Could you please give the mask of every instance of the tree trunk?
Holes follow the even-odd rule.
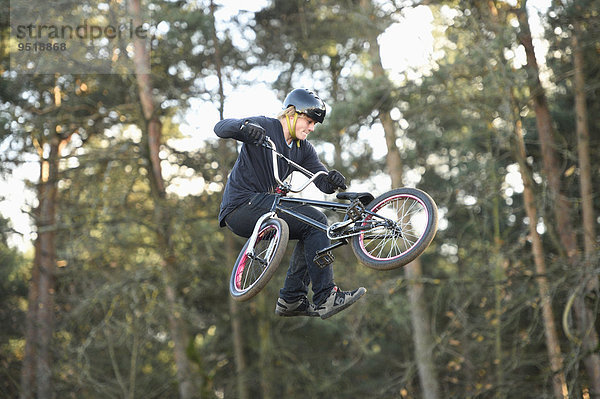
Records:
[[[421,388],[423,392],[422,396],[431,399],[436,399],[440,397],[433,356],[434,340],[431,333],[430,318],[424,293],[424,286],[422,282],[422,271],[420,259],[418,258],[403,268],[408,281],[408,296],[410,305],[411,319],[413,326],[413,339],[415,346],[415,356],[418,368]],[[383,126],[387,148],[386,165],[391,178],[392,188],[402,187],[402,163],[396,141],[396,129],[388,109],[379,109],[379,118]],[[373,75],[375,79],[386,79],[386,74],[381,62],[380,49],[376,37],[372,37],[370,41],[370,55]],[[368,10],[371,2],[362,1],[363,9]]]
[[[172,220],[170,210],[166,201],[165,184],[163,180],[159,154],[162,136],[162,125],[157,115],[152,92],[152,84],[149,72],[150,58],[145,41],[138,37],[134,38],[134,61],[136,78],[142,111],[146,123],[144,127],[147,144],[147,156],[150,171],[148,175],[154,203],[154,216],[157,227],[157,239],[163,260],[165,271],[163,275],[163,281],[165,288],[165,296],[168,309],[168,323],[174,346],[174,357],[179,388],[180,399],[187,399],[201,397],[202,390],[198,383],[199,377],[197,370],[187,356],[186,350],[189,336],[179,308],[179,301],[176,286],[177,257],[172,240]],[[141,16],[140,0],[132,0],[129,4],[134,26],[141,26],[143,22]]]
[[[233,347],[234,353],[234,358],[236,370],[236,381],[237,391],[235,397],[241,399],[247,399],[250,397],[248,389],[248,384],[247,365],[244,350],[244,341],[243,326],[240,317],[238,303],[229,295],[229,305],[231,321]],[[224,241],[225,257],[226,263],[229,267],[233,267],[236,257],[232,232],[228,231],[224,231]],[[221,164],[229,164],[230,154],[231,151],[226,140],[220,140],[220,150],[222,157]]]
[[[530,77],[529,85],[536,116],[536,123],[542,150],[543,166],[552,199],[557,228],[561,243],[566,251],[569,265],[574,268],[580,267],[575,234],[570,213],[570,207],[568,201],[561,188],[561,171],[558,165],[552,120],[544,91],[539,78],[539,70],[536,59],[526,11],[526,1],[518,13],[519,22],[521,29],[520,40],[525,49]],[[577,295],[573,308],[577,324],[580,332],[584,356],[583,360],[590,383],[590,398],[600,398],[600,356],[596,353],[598,345],[598,335],[594,328],[595,315],[593,311],[586,306],[582,295]]]
[[[231,297],[229,299],[229,304],[231,317],[232,335],[234,354],[234,358],[236,370],[236,383],[237,391],[235,397],[242,399],[249,399],[248,383],[251,383],[248,379],[246,361],[244,350],[244,343],[242,329],[242,324],[240,320],[238,303]],[[231,238],[231,234],[227,234],[225,235]]]
[[[408,282],[408,295],[413,332],[413,339],[415,346],[415,355],[423,397],[430,399],[440,398],[439,389],[433,356],[434,341],[431,331],[429,312],[425,298],[425,290],[422,282],[423,274],[420,259],[418,258],[404,267],[405,275]],[[396,134],[393,122],[388,112],[379,114],[384,129],[388,153],[386,157],[386,165],[392,181],[392,188],[402,187],[402,163],[396,143]]]
[[[30,281],[28,291],[28,308],[26,316],[24,336],[25,340],[25,348],[21,372],[21,382],[20,399],[33,399],[34,395],[35,379],[35,365],[37,341],[36,326],[37,318],[37,314],[36,310],[38,302],[39,270],[39,247],[38,240],[36,240],[35,247],[35,254],[34,265],[32,269],[32,276]]]
[[[433,354],[433,349],[435,345],[431,331],[431,322],[425,298],[425,294],[424,285],[421,281],[423,276],[420,260],[418,258],[405,267],[405,275],[408,281],[408,295],[410,306],[411,319],[413,327],[413,338],[415,346],[415,356],[419,373],[420,386],[423,391],[422,398],[439,398],[439,385],[437,379]]]
[[[533,102],[536,118],[536,124],[541,146],[544,169],[553,200],[557,226],[561,241],[570,260],[575,260],[577,256],[577,247],[575,234],[572,228],[569,203],[561,188],[561,172],[557,158],[553,124],[544,90],[539,79],[539,70],[535,56],[525,5],[519,13],[519,20],[521,28],[521,42],[526,52],[530,77],[529,87]]]
[[[589,148],[590,145],[586,98],[585,92],[584,63],[582,51],[578,41],[578,36],[580,32],[579,22],[575,20],[572,35],[572,41],[574,64],[575,111],[576,119],[576,127],[578,143],[578,155],[580,174],[580,188],[582,204],[582,210],[584,241],[584,249],[586,257],[588,262],[591,256],[595,254],[596,250],[596,242],[595,221],[593,203],[592,183]],[[598,277],[589,279],[595,283],[594,289],[598,287]]]
[[[52,136],[49,142],[39,144],[34,140],[38,150],[40,162],[40,174],[38,186],[38,197],[39,205],[35,212],[35,220],[37,232],[37,237],[34,248],[34,261],[28,295],[28,309],[24,334],[26,342],[21,377],[21,399],[38,398],[53,398],[52,377],[52,361],[51,346],[54,329],[54,307],[56,248],[55,244],[56,236],[56,223],[59,165],[60,153],[70,138],[62,139],[58,136]],[[48,150],[48,156],[44,155],[44,145]],[[60,107],[60,102],[55,105]]]
[[[37,318],[36,377],[37,399],[52,398],[51,369],[51,353],[50,349],[53,332],[54,316],[54,294],[55,286],[54,275],[56,260],[55,238],[56,232],[56,204],[60,140],[54,136],[49,145],[50,149],[48,161],[44,162],[47,166],[47,173],[42,174],[41,184],[44,185],[43,196],[40,200],[40,219],[38,223],[39,248],[40,252],[39,263],[39,277],[37,309]]]
[[[240,319],[238,303],[229,295],[229,307],[231,319],[232,337],[234,353],[234,358],[236,370],[236,383],[237,391],[235,397],[242,399],[249,399],[247,368],[244,350],[244,335],[242,332],[242,324]],[[220,43],[217,34],[215,20],[215,13],[216,7],[213,1],[211,0],[210,5],[211,18],[213,26],[214,56],[215,67],[219,84],[218,88],[219,92],[219,112],[220,120],[224,120],[224,105],[225,101],[224,88],[224,84],[222,72],[222,61]],[[224,234],[225,259],[228,266],[233,267],[236,257],[234,250],[234,243],[232,233],[227,230]],[[227,171],[232,165],[232,151],[226,140],[220,140],[219,145],[220,161],[220,165],[228,166]],[[225,176],[224,182],[225,184],[227,179]]]
[[[230,311],[234,357],[236,372],[236,383],[237,391],[235,397],[241,399],[247,399],[251,397],[248,390],[248,375],[246,359],[244,351],[244,342],[243,325],[240,318],[238,303],[229,295],[229,307]],[[232,232],[228,231],[224,231],[224,239],[225,259],[226,263],[229,267],[233,267],[236,257]],[[231,157],[231,150],[226,140],[220,140],[219,147],[221,158],[220,165],[229,165]]]
[[[594,269],[592,260],[596,253],[596,245],[595,219],[593,205],[592,183],[589,148],[589,130],[587,118],[587,110],[585,90],[584,65],[582,50],[578,41],[580,30],[579,22],[575,20],[572,35],[572,42],[574,58],[574,74],[576,127],[578,147],[578,157],[580,173],[580,189],[582,205],[583,232],[584,242],[584,256],[583,265],[585,269],[585,278],[587,282],[583,297],[597,293],[599,288],[598,276]],[[592,379],[590,396],[594,398],[600,398],[600,355],[598,355],[598,336],[594,328],[596,321],[596,316],[592,309],[586,308],[583,299],[579,299],[580,312],[585,312],[584,317],[580,317],[580,329],[585,332],[590,331],[589,335],[584,336],[584,346],[590,354],[584,361],[590,378]]]
[[[556,329],[548,280],[542,240],[536,228],[537,224],[537,209],[534,196],[534,184],[526,160],[526,153],[522,130],[522,124],[517,111],[514,132],[514,139],[515,147],[513,152],[518,163],[524,187],[523,193],[525,210],[530,221],[529,226],[529,233],[537,278],[536,279],[541,303],[546,345],[553,377],[552,381],[555,399],[568,399],[568,389],[563,368],[563,361],[559,338]]]
[[[502,302],[505,295],[503,283],[506,278],[504,267],[505,259],[502,253],[502,242],[500,224],[500,214],[499,193],[501,189],[498,183],[497,168],[495,162],[492,162],[489,173],[491,177],[492,192],[494,193],[492,203],[493,225],[493,251],[490,261],[492,278],[494,283],[495,303],[495,332],[495,356],[494,363],[496,367],[496,378],[495,385],[497,386],[495,397],[501,398],[506,396],[505,389],[505,384],[502,343],[502,324],[503,309]],[[493,145],[490,138],[488,142],[488,151],[491,155]]]
[[[24,338],[25,336],[25,349],[21,372],[21,382],[20,399],[31,399],[34,397],[35,379],[35,364],[37,341],[37,330],[36,326],[37,322],[38,295],[39,279],[39,267],[41,254],[40,245],[40,238],[39,234],[35,241],[34,250],[34,260],[32,270],[32,276],[29,283],[28,294],[28,308],[26,316]],[[40,148],[40,183],[37,188],[38,189],[37,196],[40,202],[44,195],[45,184],[41,184],[43,171],[46,166],[43,160],[43,152]],[[34,212],[35,220],[40,221],[40,207],[37,207]]]
[[[537,211],[534,194],[534,184],[526,160],[526,154],[521,122],[518,109],[515,104],[514,97],[509,86],[506,92],[507,96],[506,106],[507,118],[514,121],[512,146],[514,157],[518,164],[524,187],[524,204],[527,215],[530,221],[529,228],[529,233],[537,278],[536,277],[540,299],[546,344],[552,375],[552,384],[555,399],[568,399],[568,389],[563,368],[563,361],[558,334],[556,328],[548,280],[546,276],[546,267],[543,247],[541,238],[537,231]],[[487,6],[490,13],[491,26],[500,29],[499,14],[496,4],[492,1],[488,1]],[[497,234],[496,243],[499,238]]]
[[[273,348],[271,334],[272,327],[269,316],[272,310],[266,300],[266,295],[259,295],[256,301],[259,314],[258,323],[259,347],[260,351],[259,355],[260,379],[259,385],[262,399],[275,399],[275,393],[273,389],[274,384],[272,378],[276,378],[276,374],[273,365]]]
[[[49,153],[48,158],[44,158],[43,144],[39,149],[40,157],[40,174],[38,190],[39,207],[36,211],[36,217],[37,237],[35,247],[34,262],[28,297],[29,301],[25,335],[26,341],[26,346],[21,379],[22,384],[21,398],[52,398],[51,369],[51,354],[50,347],[53,333],[54,315],[54,269],[56,261],[55,240],[55,228],[59,142],[58,138],[54,138],[49,145]]]
[[[238,303],[229,295],[229,305],[231,320],[232,335],[236,373],[236,380],[237,392],[235,397],[241,399],[249,399],[247,368],[246,359],[244,351],[244,341],[243,326],[240,317]],[[234,248],[234,242],[232,233],[228,230],[225,230],[224,235],[225,263],[232,268],[236,258],[236,254]],[[219,150],[221,157],[219,164],[231,166],[232,151],[227,140],[220,140],[219,145]]]

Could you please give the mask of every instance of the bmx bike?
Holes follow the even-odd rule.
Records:
[[[336,198],[345,202],[335,202],[285,196],[290,192],[297,193],[303,190],[318,177],[328,173],[323,171],[312,173],[278,152],[274,143],[267,137],[263,146],[271,150],[273,155],[273,172],[278,185],[270,211],[261,216],[256,222],[253,232],[239,253],[230,277],[230,293],[235,300],[242,301],[249,300],[261,291],[273,276],[284,255],[289,238],[288,224],[276,215],[283,214],[293,217],[326,233],[332,244],[316,252],[314,260],[317,265],[324,267],[332,263],[334,258],[331,250],[350,243],[355,257],[364,265],[376,270],[389,270],[404,266],[422,254],[432,241],[437,231],[438,211],[434,200],[424,191],[413,188],[397,188],[375,197],[368,192],[338,192]],[[294,206],[309,205],[343,214],[342,221],[325,224],[295,211]],[[278,158],[282,158],[309,178],[299,188],[292,188],[291,184],[280,180],[278,170]]]

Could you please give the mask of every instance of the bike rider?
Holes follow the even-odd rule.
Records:
[[[231,138],[243,142],[240,153],[227,181],[222,200],[219,216],[220,226],[226,226],[236,234],[247,238],[251,235],[258,218],[270,210],[277,184],[273,174],[272,155],[270,150],[261,146],[268,135],[283,155],[314,173],[328,170],[318,158],[315,148],[307,140],[308,135],[314,130],[316,123],[322,123],[326,113],[325,104],[317,95],[307,89],[294,89],[284,100],[284,108],[277,119],[261,116],[244,119],[225,119],[215,124],[214,131],[221,138]],[[334,283],[332,264],[321,267],[314,262],[316,252],[331,245],[326,233],[287,215],[277,215],[288,223],[290,239],[298,239],[283,286],[280,291],[275,311],[279,316],[319,316],[324,319],[330,317],[354,303],[366,292],[364,286],[352,291],[342,291]],[[346,188],[344,175],[332,169],[328,174],[318,177],[314,183],[324,193],[331,194],[338,188]],[[328,219],[322,212],[308,205],[301,205],[294,210],[326,224]],[[285,161],[280,159],[278,164],[281,181],[294,171]],[[308,287],[312,282],[313,304],[307,299]]]

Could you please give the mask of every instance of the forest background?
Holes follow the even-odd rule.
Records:
[[[148,40],[133,38],[117,53],[131,62],[125,71],[66,73],[75,63],[53,73],[33,73],[42,61],[11,63],[17,45],[11,32],[8,0],[2,0],[0,84],[0,171],[8,181],[27,167],[37,169],[25,188],[3,186],[3,198],[16,188],[32,195],[21,208],[32,222],[31,247],[24,252],[13,244],[19,231],[9,219],[0,219],[0,396],[10,398],[310,398],[314,397],[419,398],[600,398],[598,243],[600,168],[600,1],[552,1],[540,16],[545,40],[533,42],[526,1],[274,0],[251,12],[234,13],[225,22],[216,18],[222,6],[208,1],[127,1],[127,17],[148,29]],[[258,110],[272,117],[285,93],[300,85],[313,88],[328,102],[329,116],[310,138],[329,167],[342,171],[354,188],[380,194],[392,187],[415,186],[428,192],[440,206],[440,229],[431,246],[419,259],[401,270],[376,272],[358,264],[347,248],[336,250],[336,281],[343,287],[367,286],[366,300],[331,319],[279,319],[273,311],[286,260],[266,289],[249,303],[233,303],[228,294],[229,273],[243,241],[218,226],[216,218],[224,184],[237,152],[235,142],[204,137],[196,125],[206,121]],[[416,41],[409,30],[395,35],[388,30],[417,8],[431,15],[432,50],[426,65],[393,72],[382,63],[382,43]],[[123,6],[124,2],[60,2],[47,15],[59,18],[66,14],[91,20]],[[108,52],[84,52],[77,59],[85,65]],[[241,91],[243,101],[230,111],[224,106]],[[274,94],[257,108],[258,92]],[[93,45],[106,50],[111,44],[100,39]]]

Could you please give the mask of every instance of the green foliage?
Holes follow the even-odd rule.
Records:
[[[581,281],[580,272],[562,264],[542,177],[538,138],[524,72],[504,55],[517,49],[518,28],[511,24],[513,9],[499,1],[497,19],[484,2],[448,2],[432,5],[442,56],[415,80],[392,81],[388,76],[372,77],[378,51],[367,46],[398,18],[401,2],[322,1],[273,1],[246,25],[242,17],[229,21],[226,32],[215,32],[208,3],[153,1],[153,22],[166,22],[170,30],[152,43],[152,79],[164,136],[161,158],[176,173],[164,176],[172,190],[179,172],[192,172],[198,195],[180,196],[171,190],[161,205],[168,210],[173,248],[177,259],[174,284],[179,302],[175,305],[190,334],[185,350],[202,383],[203,397],[238,397],[238,378],[248,387],[250,397],[421,397],[406,281],[402,270],[376,272],[359,265],[347,247],[336,250],[336,283],[346,290],[363,284],[369,290],[364,300],[332,319],[277,319],[272,313],[289,257],[285,259],[270,284],[253,301],[237,304],[246,368],[240,376],[235,361],[228,287],[231,262],[244,240],[234,237],[234,253],[225,253],[227,231],[218,226],[216,217],[232,151],[210,140],[194,151],[176,149],[165,140],[179,136],[178,125],[192,98],[217,102],[217,91],[207,80],[215,76],[218,62],[228,85],[243,83],[242,72],[266,66],[280,71],[273,88],[282,94],[308,77],[332,109],[319,133],[318,149],[328,157],[333,143],[333,164],[351,179],[380,182],[374,177],[385,173],[385,159],[374,160],[374,133],[380,126],[380,111],[395,115],[396,143],[401,155],[404,179],[430,193],[440,208],[440,231],[422,258],[425,292],[435,344],[433,354],[438,380],[445,397],[489,398],[494,397],[551,397],[551,378],[528,232],[528,222],[519,190],[511,144],[515,105],[523,119],[529,161],[535,178],[538,210],[546,232],[543,238],[553,305],[558,316]],[[164,281],[165,261],[156,232],[165,226],[157,219],[148,181],[147,149],[140,133],[144,128],[134,75],[32,75],[25,78],[7,72],[7,61],[3,57],[0,72],[0,144],[3,173],[38,155],[35,145],[72,135],[61,162],[57,234],[56,315],[53,373],[57,397],[178,397],[178,388]],[[599,138],[597,1],[580,6],[552,6],[548,13],[551,80],[550,103],[560,140],[560,148],[568,193],[575,207],[579,202],[574,131],[571,44],[572,19],[582,22],[590,130],[594,149]],[[24,344],[23,335],[29,260],[6,245],[7,224],[0,219],[0,334],[1,396],[17,397]],[[559,332],[571,395],[577,398],[588,383],[580,367],[581,349]],[[235,47],[232,32],[255,36],[247,53]],[[592,165],[598,165],[598,154],[592,151]],[[598,310],[598,297],[587,300]],[[55,87],[61,98],[56,106]]]
[[[553,100],[553,117],[557,124],[557,131],[560,136],[557,140],[561,146],[560,150],[566,159],[564,167],[565,171],[576,164],[577,140],[575,127],[573,89],[574,91],[573,72],[572,24],[576,22],[580,27],[578,40],[581,47],[584,60],[584,71],[586,83],[585,89],[590,139],[590,148],[597,148],[600,143],[599,125],[600,121],[595,116],[600,111],[597,99],[600,95],[600,89],[598,85],[600,54],[597,49],[600,45],[598,19],[600,8],[597,2],[585,1],[570,6],[557,8],[554,13],[550,13],[548,35],[552,34],[551,46],[549,50],[548,65],[552,68],[553,74],[552,83],[557,86]],[[577,174],[569,174],[567,186],[570,197],[578,197]],[[590,165],[597,165],[600,160],[596,151],[590,151]],[[600,183],[598,173],[593,173],[593,186]]]
[[[0,302],[2,306],[0,310],[0,356],[0,392],[2,396],[11,397],[18,397],[18,382],[20,378],[19,365],[23,357],[24,341],[22,337],[26,304],[27,290],[27,273],[25,267],[25,258],[16,250],[8,247],[7,237],[9,222],[0,216]]]

